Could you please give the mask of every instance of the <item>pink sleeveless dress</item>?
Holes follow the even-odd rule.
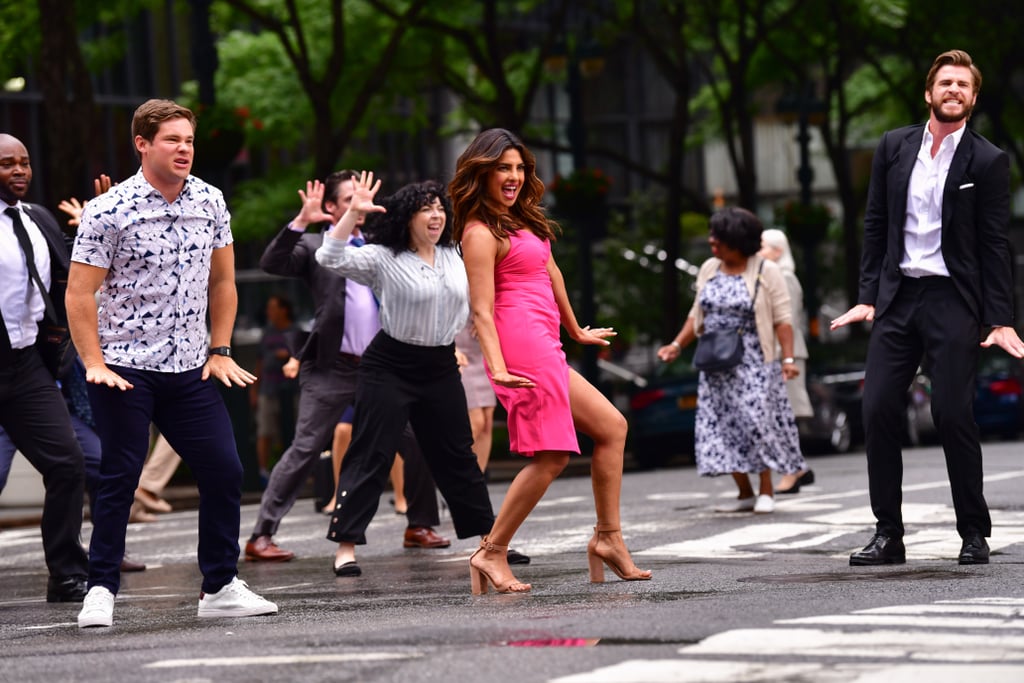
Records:
[[[495,291],[494,318],[503,357],[509,373],[529,378],[537,385],[533,388],[513,389],[494,385],[494,390],[508,414],[508,427],[511,451],[528,457],[539,451],[564,451],[580,453],[569,402],[569,369],[560,340],[560,317],[546,266],[551,253],[550,242],[542,240],[526,229],[510,234],[510,251],[496,266],[494,278]]]

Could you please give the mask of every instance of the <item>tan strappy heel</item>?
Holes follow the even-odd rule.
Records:
[[[473,560],[481,553],[499,553],[503,559],[507,557],[508,546],[501,546],[491,543],[485,536],[481,541],[480,546],[470,558],[471,591],[475,595],[487,594],[488,590],[488,583],[492,584],[498,593],[508,593],[529,592],[532,588],[530,584],[522,583],[509,573],[510,579],[500,584],[485,570],[474,565]]]
[[[635,566],[630,559],[627,550],[626,558],[632,567],[625,567],[619,564],[620,558],[616,557],[611,554],[602,554],[598,549],[601,534],[619,532],[621,528],[608,525],[597,524],[594,528],[594,535],[588,544],[587,554],[589,563],[590,579],[591,583],[599,583],[604,582],[604,565],[608,566],[620,579],[630,581],[651,579],[652,575],[649,570],[641,570]]]

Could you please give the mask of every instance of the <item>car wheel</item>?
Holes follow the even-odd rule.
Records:
[[[845,411],[840,410],[836,412],[832,424],[829,439],[829,443],[834,452],[842,454],[850,451],[852,444],[852,428],[848,417]]]

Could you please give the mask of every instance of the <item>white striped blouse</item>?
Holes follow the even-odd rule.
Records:
[[[357,248],[347,246],[345,241],[327,237],[316,253],[316,261],[324,267],[335,271],[347,278],[371,287],[380,304],[380,320],[382,331],[396,340],[416,346],[443,346],[452,344],[456,335],[465,324],[469,314],[468,299],[468,282],[463,262],[455,248],[437,246],[433,268],[413,252],[408,250],[395,254],[388,247],[372,244]]]

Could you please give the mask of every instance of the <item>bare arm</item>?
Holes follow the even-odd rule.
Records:
[[[65,298],[69,327],[74,345],[86,368],[86,379],[88,383],[100,384],[125,390],[133,388],[133,386],[105,365],[99,340],[97,309],[95,295],[106,277],[108,270],[78,262],[71,262]]]
[[[793,359],[794,349],[794,335],[791,323],[780,323],[775,326],[775,332],[779,342],[782,352],[782,359]],[[782,362],[782,373],[785,379],[790,379],[799,375],[799,369],[795,363],[788,363]]]
[[[211,347],[230,346],[232,332],[237,310],[237,294],[235,279],[233,245],[229,245],[212,250],[209,285],[209,303],[211,335]],[[204,382],[212,375],[228,386],[236,385],[241,386],[252,384],[256,379],[255,375],[238,366],[233,358],[225,356],[211,355],[204,366],[202,376]]]
[[[531,379],[509,374],[502,353],[493,317],[494,299],[494,270],[498,260],[500,243],[484,225],[471,222],[466,228],[461,245],[469,283],[470,305],[478,340],[493,381],[498,385],[515,388],[528,388],[536,386]]]
[[[657,354],[658,358],[664,362],[673,362],[680,354],[681,350],[693,342],[696,338],[694,317],[688,316],[683,326],[672,342],[663,346],[658,349]]]

